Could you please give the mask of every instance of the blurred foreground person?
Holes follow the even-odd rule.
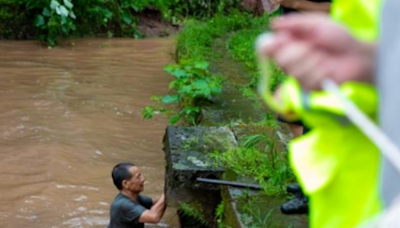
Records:
[[[329,13],[331,6],[331,0],[277,0],[276,2],[280,4],[283,14],[285,15],[293,13],[318,12]],[[287,186],[287,192],[295,196],[294,198],[286,202],[281,205],[281,212],[285,214],[304,214],[308,213],[308,201],[307,197],[303,193],[301,188],[298,183],[294,183]],[[289,127],[294,139],[302,135],[302,134],[306,134],[309,130],[303,123],[301,120],[289,121],[282,116],[278,116],[278,121],[286,123]]]
[[[378,45],[373,42],[363,42],[356,39],[343,27],[335,23],[325,16],[314,14],[289,16],[271,23],[276,35],[265,50],[266,55],[273,57],[282,68],[297,79],[302,89],[310,92],[309,98],[325,95],[318,91],[323,80],[329,78],[341,84],[341,91],[372,119],[378,119],[385,133],[400,148],[400,122],[394,116],[400,108],[400,97],[396,88],[400,83],[400,31],[395,24],[400,17],[397,13],[400,9],[400,1],[390,0],[385,2],[382,15],[380,37]],[[354,227],[372,218],[393,202],[400,192],[400,175],[386,158],[381,157],[373,144],[353,125],[341,117],[343,113],[342,108],[326,95],[325,104],[319,103],[319,108],[334,114],[322,117],[321,112],[316,115],[311,111],[295,107],[298,114],[305,116],[307,122],[320,128],[318,132],[311,132],[310,136],[296,142],[291,146],[293,154],[291,161],[296,173],[306,193],[311,194],[311,227]],[[377,86],[379,93],[379,112],[378,103],[373,84]],[[314,151],[310,153],[303,151],[313,145]],[[332,131],[328,134],[322,132],[327,128]],[[333,147],[339,150],[333,150],[327,147]],[[314,118],[306,118],[310,115]]]

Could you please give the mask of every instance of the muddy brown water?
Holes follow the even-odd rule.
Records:
[[[0,227],[5,228],[29,227],[33,228],[106,227],[109,219],[109,205],[117,192],[112,183],[110,172],[113,166],[120,161],[130,161],[137,164],[146,178],[144,194],[153,197],[163,192],[165,163],[161,142],[167,122],[162,116],[148,122],[143,120],[140,113],[142,108],[149,103],[149,97],[166,93],[169,80],[162,68],[169,61],[173,46],[173,39],[132,40],[128,39],[75,40],[74,46],[67,46],[49,49],[40,46],[35,42],[22,42],[0,41],[0,222]],[[177,227],[175,209],[168,209],[161,226]]]

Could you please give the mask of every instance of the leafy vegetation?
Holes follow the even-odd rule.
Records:
[[[212,48],[212,45],[216,39],[223,38],[228,34],[249,28],[259,28],[260,24],[268,25],[268,17],[257,17],[249,13],[236,11],[233,11],[226,15],[221,14],[207,20],[208,21],[203,22],[196,20],[190,20],[185,23],[185,27],[179,36],[177,42],[177,59],[194,59],[211,61],[209,60],[213,57],[218,56]],[[254,50],[252,46],[250,50]]]
[[[78,36],[99,35],[133,37],[141,37],[137,30],[138,16],[142,11],[148,9],[158,11],[164,20],[170,21],[176,24],[181,23],[190,18],[206,18],[218,13],[228,12],[233,8],[238,8],[240,1],[236,0],[198,0],[194,1],[182,0],[73,0],[0,0],[0,37],[7,38],[29,38],[35,36],[51,45],[55,45],[60,39],[64,38]]]
[[[255,88],[258,81],[258,68],[254,53],[254,42],[258,34],[266,30],[268,23],[268,16],[258,17],[246,13],[234,11],[228,15],[218,15],[203,22],[196,20],[188,20],[185,24],[184,30],[179,34],[177,41],[176,64],[167,66],[166,71],[175,78],[169,86],[172,93],[165,96],[151,98],[164,105],[174,105],[175,111],[163,107],[149,106],[144,109],[142,113],[147,120],[159,112],[167,114],[172,125],[183,119],[186,124],[194,125],[198,123],[200,111],[202,107],[211,103],[214,97],[221,93],[222,84],[229,80],[229,78],[220,79],[225,75],[217,75],[212,72],[219,72],[217,64],[211,65],[223,57],[221,53],[227,53],[227,55],[245,68],[249,81],[240,85],[240,89],[246,97],[252,98],[256,97]],[[279,140],[265,133],[259,133],[242,137],[237,148],[224,150],[223,154],[215,151],[212,156],[217,165],[231,171],[238,176],[243,176],[253,178],[260,183],[264,190],[263,194],[274,196],[283,194],[287,183],[294,181],[294,177],[288,165],[286,153],[278,150],[275,143]],[[264,119],[249,123],[239,123],[241,119],[232,121],[231,125],[236,126],[243,124],[254,126],[266,126],[274,130],[277,126],[275,113],[267,113]],[[266,216],[259,211],[249,210],[245,212],[251,215],[252,221],[250,227],[274,227],[266,224],[270,224],[270,213]],[[222,202],[216,209],[215,214],[216,220],[219,227],[225,227],[223,220],[224,206]],[[270,89],[274,89],[283,78],[283,74],[279,69],[275,68],[273,85]],[[228,51],[223,52],[214,50],[216,41],[226,44],[224,48]],[[194,147],[199,143],[195,140],[186,142],[186,147]],[[189,214],[194,214],[193,210],[186,208]]]
[[[175,112],[164,107],[148,106],[143,109],[142,114],[145,119],[150,119],[157,113],[165,113],[169,118],[170,124],[174,124],[183,118],[188,125],[195,125],[198,123],[201,106],[210,102],[212,97],[221,93],[222,81],[220,76],[210,72],[208,62],[219,57],[217,52],[214,51],[212,46],[216,39],[226,38],[227,34],[239,32],[245,29],[254,28],[259,32],[266,27],[268,21],[268,17],[258,17],[245,12],[234,11],[226,15],[219,14],[205,22],[194,20],[190,20],[185,23],[185,28],[179,35],[177,42],[177,51],[176,56],[178,64],[171,66],[167,66],[166,69],[169,74],[175,77],[175,80],[169,85],[174,94],[161,97],[153,97],[153,100],[157,100],[162,104],[179,104],[179,110]],[[207,66],[207,68],[202,69],[195,66]],[[248,89],[249,93],[255,89]],[[249,51],[253,50],[252,46]],[[258,34],[254,33],[254,37]]]
[[[218,227],[219,228],[225,228],[224,221],[224,211],[225,209],[224,202],[221,202],[217,207],[215,211],[215,217]]]
[[[60,3],[56,0],[51,0],[49,6],[44,7],[42,13],[36,15],[34,22],[35,26],[40,29],[39,39],[47,42],[50,46],[54,46],[56,41],[58,38],[67,36],[70,32],[76,29],[74,21],[76,17],[73,11],[73,4],[68,0],[63,0],[63,3]]]
[[[254,24],[259,26],[240,31],[234,34],[231,38],[228,43],[228,48],[232,57],[243,65],[247,71],[250,78],[249,84],[241,89],[246,97],[253,97],[255,92],[258,81],[259,70],[254,49],[254,45],[256,37],[261,33],[267,30],[264,23],[263,25],[261,20],[260,22]],[[285,77],[284,73],[277,67],[273,65],[273,75],[271,85],[271,90],[274,90],[277,86]]]
[[[261,210],[257,208],[250,208],[249,206],[245,206],[245,214],[242,216],[246,217],[241,219],[247,221],[246,224],[248,228],[261,228],[259,227],[268,228],[273,228],[273,226],[270,226],[269,223],[270,223],[272,210],[271,210],[266,214],[262,212],[261,211]]]
[[[215,153],[213,156],[218,166],[222,165],[225,169],[233,171],[236,175],[241,176],[252,177],[260,183],[267,195],[278,195],[282,193],[285,185],[293,181],[294,177],[288,165],[285,155],[286,153],[279,151],[275,148],[275,139],[264,133],[254,135],[247,135],[241,140],[238,148],[222,153]]]
[[[169,85],[169,88],[173,90],[176,94],[159,97],[154,97],[151,99],[158,101],[163,104],[169,105],[170,104],[179,104],[180,110],[176,112],[163,108],[158,108],[154,106],[149,106],[143,109],[142,114],[145,119],[150,119],[157,112],[161,112],[168,115],[170,124],[174,124],[183,118],[185,122],[191,125],[195,125],[199,122],[200,106],[205,103],[211,102],[212,97],[220,93],[221,93],[221,85],[222,79],[208,72],[209,62],[199,61],[186,60],[178,64],[166,65],[165,70],[175,78]]]
[[[182,217],[185,217],[185,220],[189,220],[192,225],[189,227],[202,227],[206,226],[206,228],[209,224],[208,220],[205,217],[200,205],[196,204],[198,203],[192,202],[191,204],[182,202],[179,206],[180,206],[179,210],[182,215]]]
[[[281,204],[281,201],[275,197],[266,196],[261,194],[248,193],[241,195],[238,199],[238,209],[240,212],[241,220],[246,227],[253,228],[272,228],[281,227],[290,228],[294,226],[294,221],[289,218],[282,221],[281,218],[276,219],[276,214],[281,214],[281,212],[275,207]]]

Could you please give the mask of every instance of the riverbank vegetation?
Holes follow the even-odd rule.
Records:
[[[181,24],[189,18],[193,18],[202,19],[211,17],[217,13],[226,12],[239,6],[240,1],[236,0],[200,0],[196,1],[178,0],[62,0],[0,0],[0,38],[5,39],[28,39],[37,38],[51,46],[56,45],[61,39],[75,37],[97,36],[114,37],[140,37],[144,35],[140,33],[138,27],[141,15],[149,11],[153,12],[158,16],[157,20],[162,20],[177,25]]]
[[[191,126],[201,124],[201,109],[213,102],[214,98],[223,92],[223,85],[231,82],[232,78],[226,77],[223,72],[211,68],[220,68],[217,63],[219,59],[228,57],[220,54],[227,54],[231,61],[243,66],[246,75],[237,75],[245,78],[246,83],[238,85],[240,91],[247,91],[241,95],[257,101],[253,108],[261,105],[256,93],[256,85],[258,81],[258,69],[254,52],[254,42],[257,36],[268,28],[268,16],[255,16],[251,14],[236,11],[226,15],[218,15],[204,22],[196,20],[189,20],[177,39],[176,64],[168,65],[165,69],[173,78],[169,87],[172,93],[161,97],[153,97],[152,99],[158,101],[160,105],[147,106],[142,113],[145,118],[150,119],[155,113],[163,113],[168,116],[171,124],[180,124]],[[254,176],[269,192],[274,194],[279,193],[287,179],[291,180],[286,163],[282,161],[273,144],[275,139],[271,139],[262,132],[246,136],[238,149],[216,157],[217,161],[238,173],[243,173],[247,176]],[[266,113],[266,119],[262,121],[248,121],[246,125],[277,127],[275,116],[271,113]],[[272,89],[283,79],[283,73],[277,69],[273,77],[274,83]],[[217,43],[225,43],[225,50],[221,50]],[[242,120],[233,120],[233,124],[238,124]],[[268,178],[273,184],[265,182]],[[169,108],[172,103],[174,108]]]

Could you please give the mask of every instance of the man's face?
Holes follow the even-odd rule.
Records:
[[[144,189],[144,182],[145,180],[137,166],[133,166],[129,168],[129,172],[131,173],[131,177],[125,181],[124,187],[128,190],[132,192],[139,193],[143,191]]]

